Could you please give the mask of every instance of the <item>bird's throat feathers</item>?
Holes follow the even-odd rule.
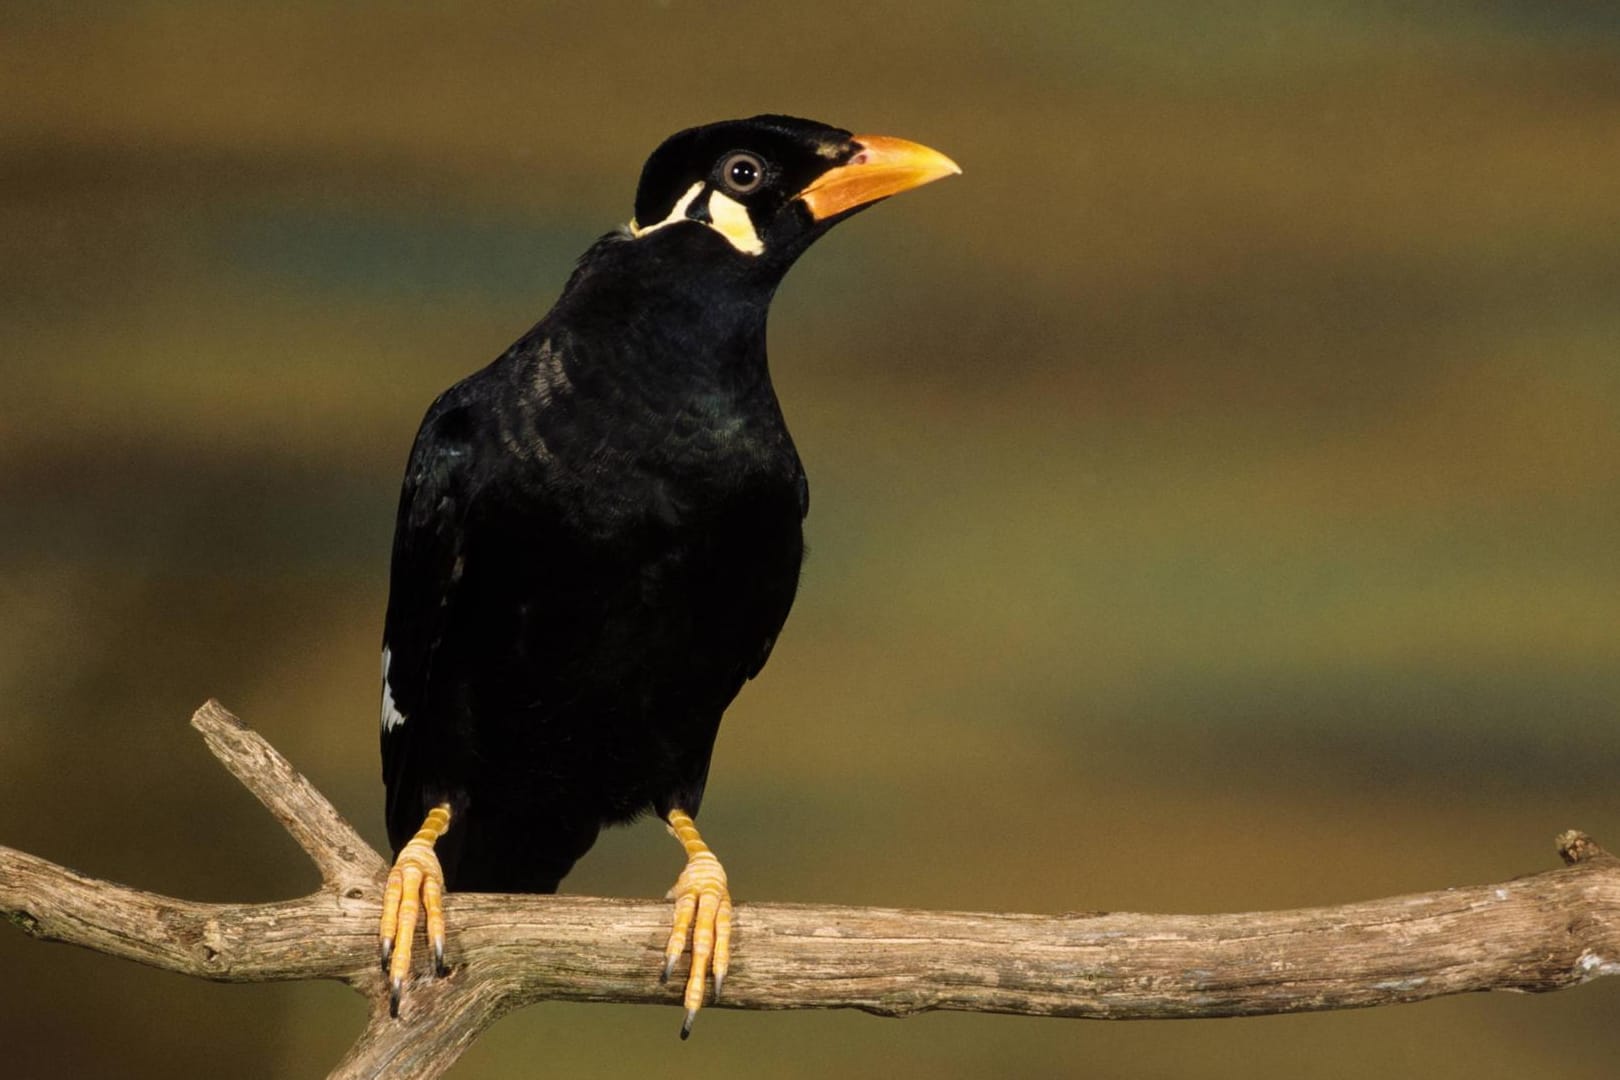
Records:
[[[726,243],[707,228],[672,228],[633,241],[620,231],[601,238],[581,260],[547,322],[567,325],[576,336],[614,344],[617,351],[699,368],[763,365],[767,314],[781,275],[764,272],[764,267],[739,267],[736,260],[693,259],[693,250],[709,250]]]

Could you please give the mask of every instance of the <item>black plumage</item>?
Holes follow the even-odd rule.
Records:
[[[399,854],[435,806],[448,806],[449,822],[435,846],[448,889],[552,892],[606,824],[700,808],[720,717],[740,689],[767,661],[793,600],[799,579],[808,484],[772,387],[766,360],[766,317],[773,294],[794,260],[832,224],[876,199],[955,170],[945,158],[919,147],[785,117],[760,117],[682,131],[658,148],[643,170],[632,225],[602,238],[585,253],[552,311],[494,362],[450,388],[429,408],[412,449],[399,505],[384,637],[383,763],[390,840]]]
[[[554,313],[492,365],[449,390],[431,408],[413,452],[400,510],[386,632],[392,700],[407,720],[383,733],[390,839],[403,847],[430,806],[448,799],[461,822],[438,845],[449,887],[489,891],[551,891],[603,825],[679,805],[696,812],[721,711],[764,662],[792,603],[799,572],[805,479],[765,371],[763,295],[720,309],[701,300],[711,281],[681,272],[681,256],[713,256],[708,234],[669,230],[654,239],[669,255],[649,269],[645,252],[616,237],[593,249]],[[593,335],[592,311],[640,311],[654,336],[617,324]]]

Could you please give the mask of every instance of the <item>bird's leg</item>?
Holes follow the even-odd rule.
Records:
[[[724,868],[702,839],[691,816],[677,807],[666,815],[670,830],[686,851],[687,862],[669,895],[676,901],[673,926],[667,945],[662,979],[667,980],[685,949],[689,930],[692,938],[692,958],[684,995],[685,1016],[680,1037],[687,1038],[704,997],[706,975],[712,970],[717,999],[729,966],[730,938],[733,910]]]
[[[450,828],[450,805],[441,803],[429,811],[420,830],[401,850],[387,878],[380,928],[381,960],[390,982],[390,1014],[397,1017],[405,979],[410,972],[414,935],[419,915],[425,908],[427,936],[433,952],[435,974],[443,975],[447,970],[444,963],[445,925],[443,910],[444,876],[433,845]]]

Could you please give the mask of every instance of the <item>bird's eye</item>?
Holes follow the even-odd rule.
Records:
[[[739,194],[747,194],[757,189],[763,181],[765,171],[764,162],[753,153],[739,152],[727,156],[721,164],[720,174],[723,181],[730,190]]]

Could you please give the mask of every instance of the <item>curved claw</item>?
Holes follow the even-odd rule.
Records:
[[[436,975],[447,974],[445,959],[445,923],[443,910],[444,876],[433,845],[448,827],[449,819],[448,807],[438,807],[429,812],[423,827],[401,851],[388,876],[379,928],[381,963],[388,976],[390,1016],[398,1016],[405,983],[409,977],[417,923],[424,917]]]
[[[691,960],[683,995],[685,1014],[680,1037],[687,1038],[704,1001],[707,977],[713,973],[716,998],[728,972],[733,906],[724,869],[700,837],[688,814],[674,810],[668,817],[673,830],[687,851],[688,861],[670,893],[675,901],[671,932],[667,941],[661,981],[668,981],[691,939]]]

